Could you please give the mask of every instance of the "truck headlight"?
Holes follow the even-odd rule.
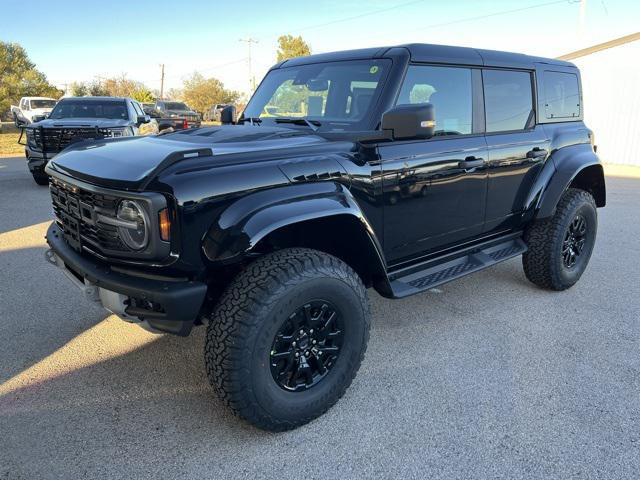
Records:
[[[134,200],[122,200],[119,205],[117,211],[118,227],[118,231],[123,242],[130,248],[134,250],[141,250],[145,248],[149,241],[149,222],[147,214],[143,206],[138,202]]]

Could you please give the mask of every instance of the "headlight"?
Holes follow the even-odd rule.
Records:
[[[176,114],[170,114],[170,118],[176,118],[179,116]]]
[[[129,127],[126,127],[122,128],[109,128],[104,130],[104,132],[108,137],[115,138],[123,137],[128,136],[132,136],[132,132],[130,128]]]
[[[149,241],[149,222],[147,214],[144,208],[139,202],[132,200],[122,200],[119,205],[117,210],[118,226],[118,231],[123,242],[130,248],[134,250],[141,250],[146,247]]]

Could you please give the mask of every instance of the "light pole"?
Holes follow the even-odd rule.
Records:
[[[252,68],[251,45],[253,43],[257,44],[259,41],[249,37],[247,38],[243,38],[239,39],[239,41],[248,43],[248,58],[249,80],[250,94],[252,94],[255,89],[255,78],[253,77]]]

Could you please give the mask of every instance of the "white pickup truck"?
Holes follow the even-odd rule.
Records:
[[[20,127],[34,122],[34,117],[46,115],[50,113],[57,102],[55,99],[44,97],[22,97],[18,106],[11,106],[12,115],[16,126]]]

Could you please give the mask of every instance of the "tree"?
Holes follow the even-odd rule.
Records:
[[[278,38],[277,62],[288,59],[297,57],[306,56],[311,54],[311,47],[305,42],[301,36],[283,35]]]
[[[88,85],[84,82],[73,82],[70,86],[69,91],[70,95],[76,97],[80,97],[89,95],[89,89]]]
[[[131,97],[135,100],[142,103],[149,102],[155,102],[155,97],[151,91],[144,85],[140,85],[137,89],[133,91]]]
[[[22,96],[43,96],[57,98],[65,93],[48,82],[45,74],[37,70],[34,63],[30,61],[26,52],[23,47],[16,43],[9,43],[0,41],[0,115],[9,110],[11,103],[16,104]]]
[[[215,104],[236,103],[240,97],[239,92],[225,89],[223,83],[219,80],[215,78],[206,78],[198,72],[194,72],[190,78],[186,79],[183,83],[182,98],[190,107],[199,112],[203,113]]]

